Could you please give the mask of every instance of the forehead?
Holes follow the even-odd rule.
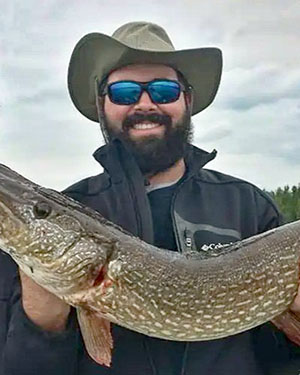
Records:
[[[108,83],[109,83],[121,80],[132,80],[139,81],[143,82],[152,80],[157,78],[178,79],[177,74],[175,70],[171,67],[166,65],[158,64],[132,64],[134,65],[129,65],[116,70],[110,73],[108,77]]]

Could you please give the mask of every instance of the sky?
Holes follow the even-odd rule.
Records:
[[[208,151],[216,149],[219,155],[206,167],[244,179],[268,190],[287,185],[299,185],[300,179],[300,0],[151,0],[147,1],[93,0],[48,0],[43,2],[36,0],[0,0],[1,9],[0,20],[0,163],[5,164],[34,181],[45,186],[60,190],[82,178],[100,173],[102,169],[91,155],[103,142],[99,126],[81,115],[72,104],[68,93],[66,80],[69,61],[74,46],[83,35],[95,31],[110,35],[121,25],[127,22],[143,20],[157,23],[165,28],[177,49],[218,46],[223,52],[224,65],[221,83],[216,99],[206,110],[193,117],[195,145]]]

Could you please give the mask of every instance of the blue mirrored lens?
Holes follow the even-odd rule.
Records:
[[[154,103],[163,104],[170,103],[176,101],[179,97],[181,90],[179,83],[175,81],[163,80],[156,80],[148,83],[142,83],[131,81],[121,81],[112,83],[108,87],[108,94],[112,102],[116,104],[123,105],[128,105],[133,104],[138,102],[141,96],[142,91],[145,90],[150,95],[151,99]]]
[[[163,81],[154,81],[150,83],[149,82],[148,90],[153,102],[161,104],[164,104],[176,101],[179,97],[181,88],[177,82],[169,81],[165,81],[161,80]]]
[[[110,98],[112,102],[117,104],[126,105],[136,103],[139,99],[141,92],[142,89],[138,83],[127,81],[122,81],[124,82],[120,82],[112,83],[108,88],[108,93]]]

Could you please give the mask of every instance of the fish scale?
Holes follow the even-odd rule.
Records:
[[[134,257],[143,258],[143,262],[138,261],[133,266],[133,257],[131,249],[124,256],[126,245],[121,248],[119,279],[118,286],[106,296],[104,301],[107,306],[112,299],[119,301],[113,315],[108,307],[105,311],[109,319],[128,328],[157,337],[175,340],[204,340],[222,337],[252,328],[269,320],[283,312],[289,305],[297,293],[298,279],[299,248],[298,243],[300,223],[293,223],[286,227],[275,230],[243,242],[231,252],[217,259],[202,260],[198,262],[193,258],[193,262],[181,256],[173,257],[171,253],[162,253],[148,245],[143,248],[135,249]],[[94,291],[87,299],[90,306],[96,301],[95,309],[102,304],[103,298]],[[143,311],[143,318],[139,319],[139,314],[135,306],[139,306]],[[256,267],[258,254],[262,260],[260,268]],[[285,245],[288,240],[293,245],[288,250]],[[281,267],[283,260],[287,266],[282,273]],[[220,314],[227,320],[214,319]],[[136,274],[140,275],[141,282],[137,283]],[[168,299],[170,287],[173,292],[172,297]],[[198,299],[191,299],[190,294],[194,295]],[[177,304],[170,305],[173,300]],[[148,264],[147,269],[142,264]]]
[[[54,191],[42,188],[4,166],[0,165],[0,247],[11,256],[28,275],[39,284],[79,310],[79,321],[87,348],[91,356],[100,363],[108,364],[111,345],[110,333],[103,321],[108,320],[119,325],[150,336],[171,340],[197,341],[215,339],[245,331],[272,319],[287,310],[297,293],[299,276],[300,236],[300,220],[226,247],[226,252],[217,257],[201,259],[194,253],[186,255],[157,248],[144,242],[104,219],[100,214]],[[99,329],[107,340],[107,344],[99,343],[94,331]],[[95,342],[105,346],[101,348],[105,356],[95,348]],[[41,209],[46,207],[45,218]]]

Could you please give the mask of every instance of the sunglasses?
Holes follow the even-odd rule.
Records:
[[[183,85],[179,82],[174,80],[162,79],[156,79],[149,82],[145,83],[128,80],[114,82],[107,85],[104,89],[102,93],[104,95],[108,95],[110,99],[114,104],[123,105],[131,105],[137,103],[140,99],[145,90],[150,97],[152,102],[158,104],[166,104],[171,103],[177,101],[182,91],[186,91]]]

